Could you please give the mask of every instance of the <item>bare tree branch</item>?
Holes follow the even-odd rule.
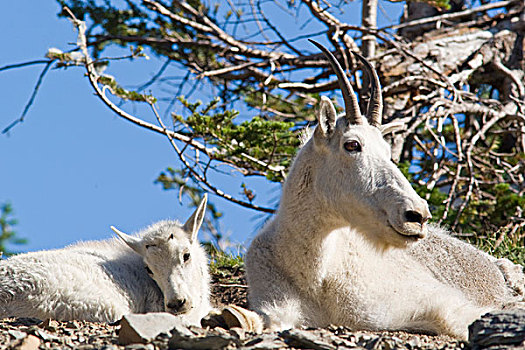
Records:
[[[495,9],[509,6],[519,4],[520,0],[510,0],[506,1],[503,1],[492,3],[487,4],[474,8],[462,11],[449,13],[437,16],[424,18],[400,24],[396,25],[386,26],[380,29],[390,29],[395,30],[403,28],[411,27],[429,23],[461,18],[466,17],[478,12],[483,12]]]
[[[2,134],[6,134],[15,126],[20,123],[24,121],[25,117],[33,103],[40,88],[42,82],[52,64],[55,60],[48,60],[44,68],[41,72],[38,78],[37,82],[29,99],[25,106],[23,111],[20,117],[14,121],[2,130]],[[22,64],[18,67],[25,66],[25,64]],[[31,64],[34,64],[34,60]]]

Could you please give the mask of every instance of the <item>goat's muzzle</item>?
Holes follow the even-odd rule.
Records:
[[[407,210],[401,213],[401,220],[397,224],[397,225],[392,222],[388,222],[389,226],[397,233],[405,239],[409,241],[416,241],[425,238],[427,234],[427,223],[430,219],[431,215],[428,209],[428,207],[425,202],[420,208],[415,209]]]

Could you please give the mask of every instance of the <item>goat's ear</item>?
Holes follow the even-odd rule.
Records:
[[[144,250],[140,239],[136,237],[131,236],[122,232],[113,226],[110,226],[110,227],[120,239],[124,242],[132,249],[137,252],[137,253],[142,255],[143,251]]]
[[[322,96],[320,103],[317,117],[318,121],[318,125],[315,131],[314,136],[317,138],[324,138],[328,137],[332,135],[335,129],[336,121],[336,111],[334,106],[331,100],[327,96]]]
[[[405,128],[405,123],[397,121],[395,121],[384,125],[380,125],[379,128],[381,132],[382,135],[384,136],[390,133],[393,133],[399,130],[401,130]]]
[[[183,230],[190,235],[190,240],[192,243],[196,241],[197,234],[202,224],[205,214],[207,202],[207,194],[205,194],[201,202],[197,208],[191,216],[186,222],[183,226]]]

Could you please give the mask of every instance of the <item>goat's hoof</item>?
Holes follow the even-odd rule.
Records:
[[[235,305],[228,305],[222,312],[222,316],[226,324],[230,329],[236,327],[241,328],[246,331],[258,333],[261,333],[263,329],[263,324],[262,320],[259,315],[254,312]]]

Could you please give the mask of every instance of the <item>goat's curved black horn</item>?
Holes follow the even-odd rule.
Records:
[[[344,101],[345,107],[345,115],[347,120],[352,124],[363,124],[363,117],[360,111],[358,101],[353,89],[344,71],[339,63],[333,54],[325,47],[319,43],[311,39],[307,39],[312,43],[320,49],[325,55],[329,61],[338,78],[338,82],[340,86],[342,93]]]
[[[360,60],[363,65],[368,76],[371,82],[371,94],[370,99],[368,103],[367,110],[367,116],[370,124],[377,127],[381,125],[382,121],[382,117],[383,101],[380,82],[379,78],[376,71],[370,62],[365,58],[358,53],[354,51],[351,52]]]

